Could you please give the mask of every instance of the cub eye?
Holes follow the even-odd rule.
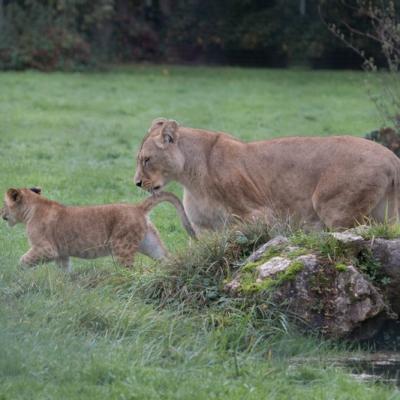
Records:
[[[143,164],[145,166],[147,166],[150,160],[150,158],[148,157],[144,159]]]

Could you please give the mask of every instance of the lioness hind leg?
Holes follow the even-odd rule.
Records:
[[[372,218],[377,222],[388,223],[399,223],[399,217],[398,202],[396,197],[396,193],[392,190],[392,191],[381,199],[371,213]]]
[[[333,181],[327,177],[322,178],[315,191],[312,197],[313,206],[316,212],[324,224],[329,228],[339,229],[352,227],[358,223],[362,223],[367,218],[372,217],[373,211],[379,203],[385,197],[388,185],[388,178],[385,176],[377,176],[378,174],[367,182],[365,178],[357,180],[353,177],[351,184],[345,179],[338,185],[337,180]]]

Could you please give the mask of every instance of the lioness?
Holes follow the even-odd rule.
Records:
[[[397,221],[400,171],[400,161],[392,152],[380,145],[361,138],[344,136],[323,137],[292,137],[245,143],[225,133],[182,127],[176,121],[160,118],[154,120],[142,143],[137,158],[135,181],[136,185],[146,190],[160,190],[170,181],[177,181],[184,186],[184,206],[190,221],[196,229],[217,229],[235,216],[241,219],[263,216],[269,220],[275,217],[292,218],[312,229],[349,227],[367,217],[380,221],[386,220]]]
[[[69,207],[42,197],[40,188],[22,189],[11,188],[5,193],[4,206],[1,211],[2,217],[11,227],[20,222],[26,224],[26,229],[31,249],[19,259],[21,264],[30,266],[49,261],[54,261],[69,272],[71,268],[69,256],[90,259],[112,254],[121,265],[128,267],[133,264],[134,253],[138,251],[155,259],[165,257],[167,253],[156,229],[146,216],[149,211],[160,202],[166,201],[172,203],[178,212],[184,227],[191,236],[195,238],[195,234],[189,222],[179,199],[174,194],[163,192],[152,196],[137,205],[125,204],[114,204],[94,206],[73,206]]]

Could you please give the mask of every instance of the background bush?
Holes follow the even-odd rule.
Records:
[[[334,23],[339,26],[351,25],[355,29],[365,32],[367,21],[360,11],[359,0],[352,0],[334,2],[319,0],[186,0],[4,0],[0,2],[0,69],[38,68],[44,70],[80,68],[102,62],[126,62],[146,60],[157,61],[218,63],[240,65],[283,67],[295,63],[305,63],[316,68],[360,68],[362,59],[329,31],[325,23]],[[380,64],[384,64],[379,47],[366,37],[353,34],[354,44],[376,58]],[[400,0],[394,0],[398,15]]]
[[[148,58],[158,51],[157,34],[152,30],[150,21],[145,15],[144,1],[90,0],[19,0],[15,1],[3,1],[0,19],[0,69],[14,69],[35,68],[43,70],[64,69],[74,69],[92,65],[102,61],[128,61]]]

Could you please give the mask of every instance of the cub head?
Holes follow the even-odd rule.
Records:
[[[159,118],[153,121],[148,133],[143,141],[137,157],[136,171],[134,179],[136,185],[148,191],[152,192],[161,190],[169,181],[177,179],[183,171],[185,160],[183,155],[179,147],[179,142],[178,123],[173,120],[168,120],[163,118]]]
[[[11,188],[6,191],[4,198],[4,205],[1,211],[1,216],[4,220],[8,222],[9,226],[11,227],[20,222],[24,222],[25,217],[27,212],[37,196],[41,194],[41,189],[36,187],[28,189],[19,189]]]

